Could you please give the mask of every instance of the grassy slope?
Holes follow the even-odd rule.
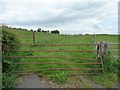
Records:
[[[43,44],[73,44],[88,43],[92,43],[92,37],[94,36],[86,35],[81,36],[79,35],[72,36],[64,35],[57,35],[53,34],[41,33],[36,32],[36,43]],[[93,80],[97,83],[101,84],[107,87],[112,87],[117,80],[116,77],[118,76],[111,74],[105,74],[101,79],[101,76],[94,76]],[[28,31],[25,31],[17,29],[12,29],[4,28],[9,31],[12,32],[18,36],[22,43],[32,43],[32,32]],[[61,52],[63,53],[55,53],[55,56],[59,56],[74,57],[84,57],[91,58],[96,57],[96,54],[94,53],[65,53]],[[96,38],[97,42],[101,41],[114,42],[118,42],[118,36],[114,35],[97,35]],[[20,69],[23,70],[41,70],[43,68],[50,68],[53,66],[49,65],[20,65]],[[75,50],[90,50],[96,48],[94,47],[84,47],[86,46],[78,47],[64,47],[60,46],[62,47],[55,47],[55,50],[68,50],[66,49]],[[53,47],[33,46],[35,47],[27,46],[22,46],[21,49],[24,50],[51,50],[52,48]],[[28,58],[30,59],[23,59],[25,58],[21,59],[21,62],[41,62],[39,61],[46,62],[50,62],[53,60],[49,59],[34,59]],[[47,53],[43,53],[33,52],[35,53],[30,53],[30,55],[37,56],[51,56],[52,54],[51,52]],[[82,66],[74,65],[54,65],[54,67],[68,67],[72,68],[79,67],[87,67],[89,66],[81,65]],[[78,63],[82,61],[76,60],[68,60],[70,61],[63,59],[54,59],[54,61],[59,62],[76,62]],[[26,53],[20,53],[21,56],[25,55],[29,55],[28,52],[24,52]],[[113,46],[111,47],[117,48],[117,46]],[[73,73],[73,71],[69,72],[67,73]],[[74,71],[74,73],[77,72],[79,71]],[[110,83],[107,83],[108,81]],[[49,72],[51,73],[50,70]],[[99,67],[98,65],[97,67]],[[107,79],[107,82],[106,81]]]

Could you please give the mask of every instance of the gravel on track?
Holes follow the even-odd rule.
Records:
[[[26,76],[25,76],[22,78],[20,78],[22,79],[18,81],[16,87],[14,88],[50,88],[52,87],[48,84],[41,78],[34,74]]]

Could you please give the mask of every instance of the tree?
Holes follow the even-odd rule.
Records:
[[[31,31],[33,31],[32,28]]]
[[[59,34],[60,32],[57,30],[53,30],[55,31],[51,31],[51,33],[55,34]]]
[[[39,28],[38,27],[37,32],[41,32],[41,30],[43,29]]]
[[[41,32],[45,32],[43,29]]]

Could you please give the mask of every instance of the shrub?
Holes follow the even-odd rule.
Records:
[[[55,30],[50,32],[53,34],[57,34],[61,33],[57,30]]]
[[[2,76],[3,79],[2,84],[2,88],[13,88],[15,84],[16,75],[11,73],[4,73],[2,74],[3,78]]]
[[[18,49],[19,46],[15,44],[12,43],[19,43],[19,40],[15,38],[17,37],[13,34],[4,30],[2,32],[2,48],[5,49],[9,49],[13,50]],[[4,49],[3,51],[5,52]]]
[[[59,84],[63,84],[67,82],[68,81],[68,77],[66,72],[59,72],[57,73],[51,74],[49,78],[54,82],[58,83]]]
[[[41,30],[43,29],[39,28],[38,27],[37,32],[41,32]]]
[[[112,58],[108,56],[109,57],[104,58],[103,60],[105,72],[114,73],[118,73],[119,69],[118,71],[118,67],[120,67],[120,60],[118,60],[114,58]]]
[[[24,56],[33,56],[34,52],[33,52],[25,51],[27,52],[23,52]]]
[[[19,43],[19,41],[14,34],[11,33],[7,31],[3,30],[2,33],[2,50],[3,48],[2,52],[2,56],[3,54],[2,59],[2,77],[3,75],[2,80],[3,84],[2,82],[2,88],[12,88],[14,86],[15,78],[16,74],[12,72],[12,71],[16,70],[17,66],[18,65],[13,65],[7,62],[12,62],[17,61],[10,58],[6,58],[5,56],[14,55],[18,54],[15,52],[11,52],[8,50],[15,50],[19,49],[19,45],[17,44],[13,44],[15,43]]]
[[[9,50],[15,50],[19,48],[19,46],[15,44],[12,43],[18,43],[18,41],[15,36],[15,35],[11,33],[4,30],[3,29],[2,36],[2,50],[3,48],[2,53],[2,57],[3,55],[2,60],[2,66],[3,72],[7,72],[12,70],[13,68],[14,70],[16,65],[13,65],[15,66],[8,64],[10,63],[7,63],[13,61],[11,62],[15,61],[9,58],[4,57],[5,55],[8,56],[12,54],[16,55],[18,53],[14,52],[10,52]]]
[[[32,29],[29,31],[34,31]]]

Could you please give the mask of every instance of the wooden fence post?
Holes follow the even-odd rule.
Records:
[[[95,45],[96,41],[96,34],[94,32],[93,38],[93,42]]]
[[[101,53],[98,53],[98,57],[101,56],[102,56],[103,59],[106,55],[108,55],[109,44],[106,42],[100,42],[97,47],[98,48],[96,49],[101,51]]]
[[[33,44],[35,44],[35,31],[33,31]]]
[[[109,44],[106,42],[100,42],[97,47],[99,47],[96,49],[100,52],[98,52],[98,57],[100,60],[102,67],[103,73],[104,75],[104,66],[103,61],[106,56],[107,54],[108,56],[108,52]]]
[[[97,52],[98,56],[98,57],[100,61],[102,70],[102,74],[104,74],[104,70],[103,57],[103,49],[104,45],[103,42],[100,42],[97,47],[98,53]]]
[[[107,42],[105,42],[104,47],[104,52],[105,56],[109,54],[108,52],[109,50],[109,43]]]

